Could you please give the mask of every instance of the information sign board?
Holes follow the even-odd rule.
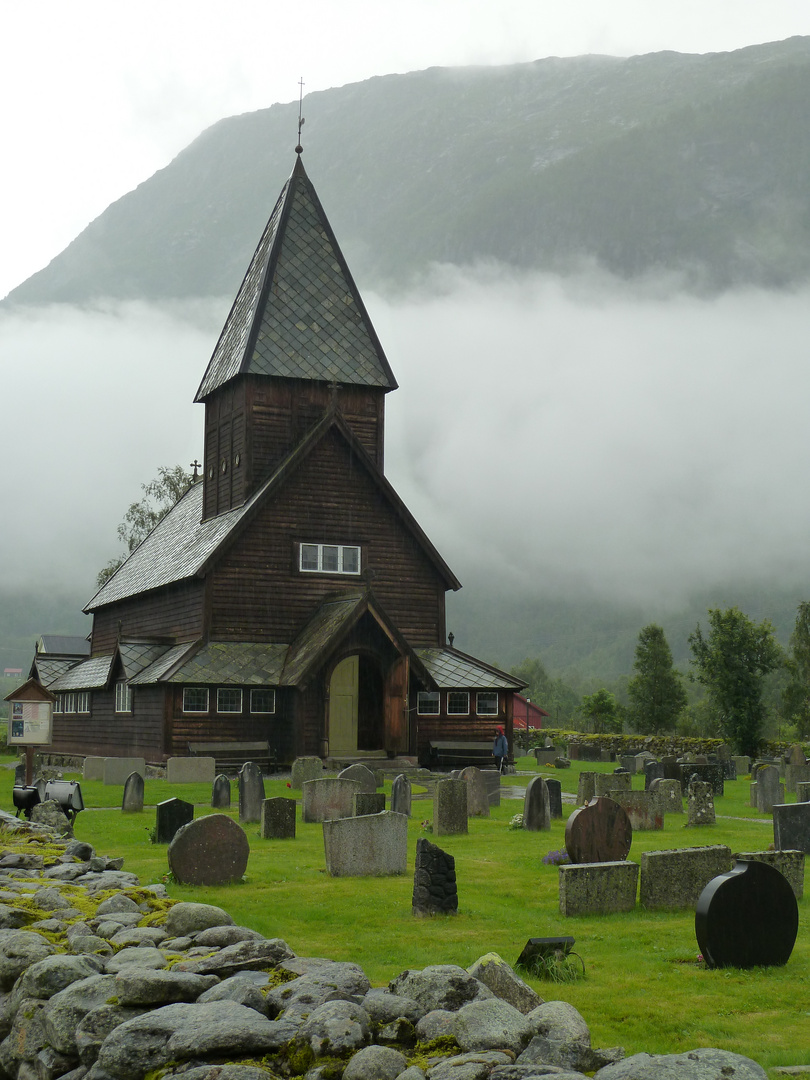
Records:
[[[22,745],[48,745],[52,739],[52,703],[43,701],[11,701],[8,731],[8,743]]]

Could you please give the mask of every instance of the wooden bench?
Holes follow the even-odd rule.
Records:
[[[276,755],[267,742],[196,742],[187,744],[190,755],[214,758],[217,773],[237,773],[247,761],[252,761],[260,767],[263,773],[273,773],[277,766]]]
[[[479,768],[495,768],[495,763],[492,751],[492,743],[488,742],[465,741],[461,740],[449,741],[444,740],[438,741],[431,740],[428,744],[428,752],[426,766],[431,769],[457,769],[469,766],[475,766]]]

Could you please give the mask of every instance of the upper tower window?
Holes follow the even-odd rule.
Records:
[[[301,543],[299,550],[299,568],[302,572],[359,575],[361,561],[360,556],[361,548],[356,546],[319,544]]]

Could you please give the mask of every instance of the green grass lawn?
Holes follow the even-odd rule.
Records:
[[[807,899],[799,903],[799,935],[790,961],[784,968],[708,971],[698,964],[693,913],[636,910],[629,914],[565,918],[558,911],[558,868],[541,863],[547,851],[564,847],[565,820],[552,822],[551,832],[529,833],[508,828],[511,817],[522,810],[522,801],[504,799],[489,819],[470,819],[468,835],[432,838],[456,858],[460,913],[454,917],[415,919],[411,914],[412,878],[331,878],[326,874],[321,825],[298,823],[295,840],[262,841],[257,826],[247,826],[251,852],[245,882],[222,888],[168,885],[171,897],[221,905],[240,923],[285,940],[296,953],[359,962],[375,985],[383,985],[402,970],[439,962],[468,966],[485,952],[495,951],[513,965],[528,937],[570,935],[585,965],[586,978],[563,986],[527,978],[544,999],[564,998],[583,1013],[597,1046],[623,1045],[628,1052],[670,1053],[701,1046],[715,1046],[745,1054],[765,1065],[810,1064],[810,1011],[802,992],[810,982]],[[147,883],[162,880],[168,869],[166,848],[150,844],[156,803],[174,795],[197,804],[196,816],[211,812],[209,785],[174,785],[147,779],[145,812],[125,815],[120,812],[122,788],[82,782],[86,811],[79,815],[74,832],[104,854],[125,856],[125,867]],[[717,824],[687,830],[684,816],[667,815],[664,831],[635,833],[629,858],[637,861],[646,850],[725,843],[735,850],[764,850],[774,841],[771,820],[748,807],[748,779],[726,783],[726,796],[716,799]],[[410,867],[423,821],[432,817],[432,802],[415,800],[408,834]],[[570,770],[540,770],[561,779],[564,791],[576,792],[579,768],[611,772],[614,765],[575,763]],[[0,806],[11,807],[12,770],[0,774]],[[267,797],[293,794],[283,781],[266,780]],[[524,787],[527,777],[505,777],[506,784]],[[533,759],[525,758],[517,766],[533,768]],[[636,776],[633,788],[643,788],[643,776]],[[564,819],[574,809],[564,805]]]

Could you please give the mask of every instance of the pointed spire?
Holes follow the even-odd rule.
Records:
[[[195,398],[199,402],[240,373],[379,387],[387,391],[396,388],[396,382],[347,265],[306,171],[299,152],[291,175],[281,193],[250,264]]]

